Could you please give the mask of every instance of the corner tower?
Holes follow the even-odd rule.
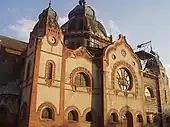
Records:
[[[54,124],[58,124],[60,123],[59,119],[56,123],[55,119],[58,119],[58,115],[60,106],[60,88],[62,61],[63,39],[63,34],[58,24],[58,18],[57,14],[51,7],[51,1],[48,7],[39,15],[39,19],[33,30],[30,34],[30,38],[28,46],[27,51],[25,66],[24,81],[22,85],[22,93],[20,111],[20,127],[25,127],[50,126],[54,126]]]

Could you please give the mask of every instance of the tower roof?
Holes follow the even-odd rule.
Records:
[[[35,24],[34,30],[38,28],[46,28],[46,26],[48,26],[52,28],[56,28],[59,27],[58,22],[58,16],[56,12],[52,9],[51,4],[51,0],[49,3],[49,6],[45,9],[43,11],[39,16],[39,20],[36,25]]]
[[[74,32],[85,31],[89,31],[95,35],[99,36],[103,38],[107,38],[107,34],[105,29],[103,25],[103,23],[102,25],[99,21],[98,22],[96,18],[94,9],[89,6],[87,6],[85,1],[84,0],[80,0],[79,3],[79,5],[75,6],[70,12],[68,16],[69,20],[69,21],[62,26],[63,31],[66,32]]]

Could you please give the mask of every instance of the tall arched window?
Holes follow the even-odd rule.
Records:
[[[151,124],[149,123],[151,123],[150,117],[151,116],[147,115],[147,123]]]
[[[114,122],[118,122],[118,117],[117,113],[112,113],[111,116],[111,120]]]
[[[53,64],[49,62],[47,65],[47,79],[50,79],[51,80],[53,76]]]
[[[88,75],[84,74],[86,73],[81,72],[79,74],[78,72],[75,78],[75,83],[77,86],[81,86],[84,87],[82,86],[90,87],[90,84]]]
[[[46,109],[45,107],[42,111],[41,117],[42,119],[46,119],[53,120],[54,118],[54,114],[52,109],[48,107]]]
[[[153,123],[156,123],[157,119],[155,115],[153,118]]]
[[[30,75],[31,62],[30,60],[27,65],[26,76],[26,80],[28,80]]]
[[[87,113],[86,116],[86,121],[91,122],[93,121],[92,115],[91,111]]]
[[[24,103],[21,109],[20,116],[21,119],[24,120],[26,119],[27,111],[27,105],[28,104]]]
[[[7,121],[8,112],[8,108],[4,107],[1,107],[0,110],[0,125]]]
[[[68,120],[77,121],[79,121],[78,114],[79,113],[75,110],[73,110],[69,112],[68,115]]]

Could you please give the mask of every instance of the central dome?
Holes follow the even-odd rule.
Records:
[[[68,16],[69,20],[69,21],[65,23],[62,27],[63,31],[66,32],[77,32],[84,31],[89,32],[102,38],[107,38],[107,34],[105,29],[103,25],[98,21],[96,19],[95,12],[90,6],[86,6],[81,4],[79,5],[78,5],[70,12]]]
[[[68,17],[70,20],[72,17],[85,15],[86,16],[88,16],[90,18],[95,19],[95,13],[93,9],[89,6],[86,7],[86,6],[77,5],[69,14]]]

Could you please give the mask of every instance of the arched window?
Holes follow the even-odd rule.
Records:
[[[147,115],[147,123],[151,124],[149,123],[151,123],[150,117],[151,116]]]
[[[68,115],[68,120],[77,121],[79,121],[78,114],[79,113],[75,110],[73,110],[69,112]]]
[[[127,90],[131,90],[133,85],[133,80],[131,79],[133,79],[131,74],[129,70],[125,68],[122,68],[118,69],[118,70],[116,74],[116,79],[117,83],[120,87],[120,89],[124,91]]]
[[[20,116],[21,119],[24,120],[26,119],[27,111],[27,105],[28,104],[24,103],[21,109]]]
[[[30,75],[31,61],[30,60],[27,65],[26,78],[26,80],[28,80]]]
[[[53,76],[53,64],[49,62],[47,65],[47,79],[51,80]]]
[[[43,119],[47,119],[52,120],[54,117],[53,110],[51,108],[47,107],[48,108],[44,108],[42,111],[41,119],[42,118]]]
[[[91,111],[87,113],[86,116],[86,121],[91,122],[93,121],[92,115]]]
[[[155,115],[153,118],[153,123],[156,123],[157,120]]]
[[[151,88],[145,88],[145,95],[146,97],[150,97],[153,98],[154,96],[154,94]]]
[[[114,122],[118,122],[118,117],[117,113],[112,113],[111,116],[111,120]]]
[[[142,123],[143,123],[143,118],[141,114],[140,114],[138,115],[137,116],[137,122]]]
[[[81,86],[84,87],[82,86],[90,87],[90,84],[88,75],[84,74],[86,73],[81,72],[79,74],[78,72],[75,78],[75,83],[77,86]]]

